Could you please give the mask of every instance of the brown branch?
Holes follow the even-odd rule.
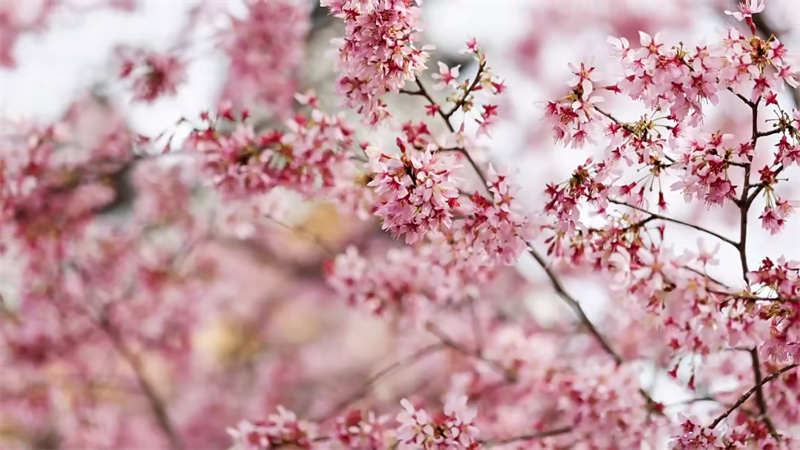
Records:
[[[589,319],[579,302],[568,293],[559,279],[549,267],[544,259],[536,250],[529,246],[529,252],[546,273],[558,296],[568,304],[574,311],[583,325],[593,336],[603,349],[614,361],[618,365],[624,364],[624,360],[620,355],[613,350],[608,342]],[[645,399],[648,410],[663,414],[660,406],[645,390],[640,388],[639,393]]]
[[[750,186],[749,182],[752,164],[748,162],[745,166],[744,181],[741,195],[737,203],[740,210],[740,237],[737,247],[740,257],[743,278],[747,283],[747,273],[749,272],[746,253],[749,208],[751,203],[748,201],[748,197]],[[758,133],[758,101],[751,106],[752,123],[751,146],[755,154],[757,142],[759,138]]]
[[[751,356],[755,379],[755,382],[758,387],[756,391],[756,401],[763,421],[770,433],[776,438],[779,436],[773,424],[767,415],[767,407],[762,387],[761,388],[762,376],[759,357],[757,349],[751,349],[749,352]]]
[[[612,121],[621,126],[627,131],[635,135],[635,130],[628,124],[618,119],[609,113],[595,106],[594,107],[595,110]]]
[[[764,378],[758,383],[745,393],[724,413],[715,419],[708,427],[712,429],[714,428],[738,408],[751,396],[764,385],[774,380],[784,373],[800,366],[800,364],[792,364],[778,370],[770,375]]]
[[[431,322],[426,322],[425,326],[426,330],[436,336],[444,345],[457,351],[465,355],[485,362],[494,370],[503,376],[507,383],[512,383],[516,382],[516,374],[510,369],[508,369],[498,362],[483,356],[478,351],[471,351],[455,341],[439,329],[436,325]]]
[[[132,369],[155,417],[159,427],[167,438],[173,450],[179,450],[184,448],[183,442],[176,432],[168,413],[166,405],[150,382],[144,374],[139,358],[126,346],[115,329],[111,327],[107,319],[102,318],[97,322],[100,327],[108,337],[117,351]]]
[[[460,108],[465,104],[467,99],[472,92],[480,81],[481,76],[485,68],[485,61],[483,61],[478,65],[478,70],[472,83],[464,93],[463,97],[459,101],[454,104],[453,108],[444,115],[449,124],[449,118]]]
[[[572,297],[565,289],[562,283],[548,266],[543,257],[533,248],[529,248],[529,252],[537,262],[545,271],[558,296],[570,306],[578,316],[581,322],[595,338],[604,350],[614,361],[618,365],[623,364],[623,359],[614,351],[606,340],[599,332],[588,318],[579,302]]]
[[[457,151],[464,155],[474,170],[481,180],[485,188],[487,189],[487,180],[483,172],[479,167],[477,163],[466,149],[461,147],[453,148],[442,149],[445,151]],[[421,80],[417,77],[415,81],[419,89],[416,91],[412,91],[401,89],[400,92],[406,94],[414,96],[421,96],[427,99],[431,105],[437,105],[437,103],[428,92]],[[441,107],[437,109],[439,115],[444,121],[451,133],[456,132],[450,121],[450,117],[454,111],[453,109],[448,113],[441,112]],[[479,76],[481,72],[483,65],[479,66]]]
[[[775,129],[765,132],[757,132],[757,134],[756,134],[759,138],[781,133],[784,131],[780,128],[775,128]]]
[[[737,203],[740,211],[740,235],[737,247],[740,258],[743,280],[747,283],[747,275],[749,271],[747,257],[747,251],[748,221],[749,211],[752,201],[749,196],[752,163],[748,162],[744,168],[744,181],[741,195]],[[769,417],[762,387],[762,378],[758,353],[758,348],[754,347],[749,351],[752,361],[754,375],[756,383],[755,390],[757,394],[757,399],[761,420],[767,428],[772,436],[779,440],[779,436]],[[751,103],[751,147],[755,153],[760,136],[758,130],[758,107],[760,102],[760,98]]]
[[[733,88],[728,86],[727,90],[735,95],[746,104],[751,107],[751,108],[755,106],[755,103],[746,97],[739,93],[735,92]]]
[[[642,208],[616,200],[609,199],[609,202],[619,205],[628,207],[647,214],[657,219],[682,225],[708,234],[724,242],[738,248],[738,244],[736,242],[717,233],[696,225],[654,213]]]
[[[451,133],[456,131],[450,122],[449,116],[442,111],[438,104],[427,91],[421,80],[417,76],[414,81],[418,87],[418,91],[412,91],[404,89],[401,89],[400,92],[406,94],[414,96],[423,96],[432,105],[437,105],[437,111],[440,116],[444,121]]]
[[[733,293],[711,289],[706,289],[708,292],[716,294],[731,297],[740,300],[745,300],[753,302],[758,301],[770,302],[777,303],[791,303],[800,301],[800,298],[790,297],[762,297],[747,293]]]
[[[381,379],[398,369],[417,362],[426,356],[444,348],[446,344],[438,343],[424,347],[416,352],[382,369],[374,375],[366,380],[361,387],[356,390],[349,396],[340,402],[319,420],[316,422],[321,422],[330,419],[352,404],[364,397],[369,393],[371,387]]]
[[[728,286],[719,280],[711,276],[706,273],[691,267],[684,265],[683,268],[706,278],[712,282],[723,288],[729,288]],[[715,292],[710,290],[709,290],[711,292]],[[719,291],[715,293],[720,293]]]

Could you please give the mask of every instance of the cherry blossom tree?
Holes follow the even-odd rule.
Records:
[[[487,148],[515,94],[482,42],[465,34],[460,61],[445,60],[423,34],[424,12],[421,0],[322,0],[318,6],[338,24],[330,49],[335,104],[314,92],[300,76],[314,15],[303,3],[286,0],[248,0],[240,15],[220,11],[211,1],[194,8],[176,44],[160,49],[120,45],[111,58],[127,102],[151,105],[178,94],[191,75],[195,30],[225,20],[212,39],[230,65],[217,107],[164,125],[161,135],[137,134],[115,104],[96,92],[82,96],[51,123],[4,121],[0,167],[0,251],[13,273],[14,289],[0,291],[1,439],[21,448],[166,448],[414,450],[541,449],[794,449],[800,440],[800,248],[754,259],[753,235],[792,235],[800,149],[797,67],[781,37],[762,16],[771,7],[762,0],[744,0],[733,12],[718,8],[727,25],[710,41],[671,41],[657,33],[633,32],[616,18],[604,18],[619,36],[608,37],[607,53],[563,68],[563,84],[547,88],[549,100],[537,103],[537,126],[551,135],[560,153],[582,159],[565,179],[532,180]],[[44,28],[49,13],[69,5],[47,1],[32,22],[21,22],[17,2],[0,7],[0,23],[10,24],[0,51],[1,65],[13,66],[12,45],[24,31]],[[513,48],[528,69],[541,63],[547,36],[529,35]],[[550,293],[571,314],[549,314],[525,303],[528,293]],[[575,276],[600,282],[607,299],[577,295]],[[745,116],[744,126],[714,121],[720,109]],[[667,15],[648,19],[648,27],[682,21]],[[724,269],[724,255],[735,255],[736,274]],[[535,207],[521,181],[545,201]],[[526,263],[545,283],[524,279]],[[680,400],[646,380],[661,379]],[[113,8],[132,9],[133,2],[108,2]],[[686,220],[680,208],[703,211]],[[363,356],[382,339],[377,355]]]

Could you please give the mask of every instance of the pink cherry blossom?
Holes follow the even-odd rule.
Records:
[[[420,9],[411,2],[404,0],[390,0],[374,2],[346,1],[324,2],[331,12],[345,22],[345,37],[334,40],[340,54],[337,69],[342,75],[337,84],[337,93],[345,98],[346,106],[358,109],[367,124],[375,125],[389,116],[382,98],[386,93],[396,93],[425,70],[430,46],[416,47],[416,38],[420,30],[419,19]]]
[[[228,79],[222,93],[222,100],[227,100],[236,108],[248,108],[264,105],[281,118],[287,117],[291,110],[294,94],[297,87],[296,77],[301,65],[304,51],[303,43],[310,26],[307,9],[299,3],[285,0],[247,0],[247,9],[245,17],[230,17],[230,28],[222,33],[220,45],[230,60]]]
[[[460,65],[450,68],[448,68],[446,64],[440,61],[438,64],[440,72],[437,74],[433,74],[432,78],[436,80],[441,80],[435,86],[434,84],[434,89],[441,90],[448,86],[456,86],[458,83],[457,78],[458,80]]]
[[[383,228],[397,236],[405,235],[406,242],[410,244],[420,240],[427,233],[443,227],[448,229],[452,227],[453,210],[458,207],[458,192],[455,188],[455,178],[453,174],[459,166],[450,162],[450,155],[434,153],[429,147],[423,150],[410,149],[398,139],[401,154],[398,158],[382,153],[372,156],[370,165],[374,176],[369,186],[374,188],[379,200],[375,214],[383,220]]]
[[[152,102],[163,96],[176,96],[178,85],[185,80],[186,64],[176,56],[164,53],[148,52],[142,50],[124,48],[119,50],[122,59],[120,75],[121,79],[132,79],[133,100],[137,101]]]
[[[743,20],[752,18],[753,14],[761,13],[765,8],[765,4],[764,0],[743,0],[739,2],[739,11],[735,12],[727,11],[726,9],[725,14],[734,16],[738,21],[743,21]]]

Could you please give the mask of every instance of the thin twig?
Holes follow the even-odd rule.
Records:
[[[369,392],[371,387],[378,381],[393,372],[397,369],[405,367],[418,361],[426,356],[446,347],[444,343],[439,343],[427,346],[408,356],[382,369],[368,379],[356,390],[349,396],[340,402],[335,406],[321,419],[317,422],[321,422],[333,417],[352,404],[364,397]]]
[[[477,85],[480,81],[481,76],[485,68],[485,61],[483,61],[478,65],[478,70],[472,83],[464,93],[463,97],[456,103],[449,112],[443,115],[449,122],[449,118],[460,108],[465,104],[468,97],[473,91]]]
[[[436,336],[441,342],[443,344],[465,355],[485,362],[493,369],[502,375],[507,383],[512,383],[516,381],[516,376],[511,370],[506,368],[498,362],[483,356],[479,353],[475,351],[471,351],[455,341],[439,329],[436,325],[431,322],[426,322],[425,326],[426,330]]]
[[[635,130],[628,124],[618,119],[609,113],[595,106],[594,109],[617,124],[622,126],[625,130],[631,133],[635,133]]]
[[[464,155],[472,167],[483,183],[484,189],[488,189],[487,185],[487,180],[483,172],[479,167],[477,163],[466,149],[462,147],[452,148],[442,149],[442,151],[457,151]],[[421,96],[427,99],[431,105],[438,105],[437,103],[428,92],[421,80],[418,77],[414,79],[418,87],[418,91],[412,91],[401,89],[400,92],[406,94],[414,96]],[[450,121],[450,117],[457,107],[447,113],[442,112],[440,106],[437,110],[439,115],[444,121],[451,133],[455,133],[455,129]],[[478,76],[482,70],[482,64],[479,68]],[[471,90],[476,83],[473,83]],[[475,80],[479,80],[477,76]]]
[[[760,137],[764,137],[780,133],[783,131],[781,128],[775,128],[775,129],[765,132],[758,132],[757,135],[760,139]]]
[[[714,428],[738,408],[761,387],[777,378],[784,373],[800,366],[799,364],[792,364],[781,369],[764,378],[756,385],[746,392],[724,413],[715,419],[708,427],[712,429]]]
[[[482,346],[481,344],[482,340],[480,330],[480,324],[475,305],[475,300],[471,295],[468,300],[469,304],[470,314],[472,319],[473,337],[475,341],[476,353],[478,356],[482,356]]]
[[[330,256],[334,256],[338,253],[330,248],[320,240],[318,236],[304,228],[300,227],[293,227],[269,215],[264,215],[263,217],[273,223],[289,231],[314,243]]]
[[[444,113],[438,105],[438,104],[427,91],[421,80],[417,76],[414,81],[418,87],[418,91],[410,91],[405,89],[401,89],[400,92],[406,94],[414,96],[422,96],[427,99],[430,104],[437,106],[437,111],[440,116],[444,121],[451,133],[456,131],[450,122],[449,116]]]
[[[679,220],[648,211],[648,210],[623,202],[617,200],[609,199],[609,202],[619,205],[628,207],[647,214],[657,219],[682,225],[708,234],[738,249],[738,245],[736,242],[717,233],[699,226]]]
[[[668,404],[663,407],[667,408],[671,408],[679,406],[684,406],[696,403],[703,402],[717,402],[719,401],[712,396],[706,396],[702,397],[694,398],[674,403]]]
[[[575,312],[578,316],[580,321],[594,337],[604,350],[614,361],[618,365],[624,364],[624,360],[620,355],[613,350],[608,342],[589,319],[579,302],[568,293],[559,279],[549,267],[544,259],[536,250],[529,246],[529,252],[546,273],[558,296],[568,304]],[[639,393],[645,399],[648,410],[663,414],[658,404],[645,390],[640,388]]]
[[[545,260],[536,250],[531,247],[528,251],[545,271],[558,296],[564,300],[575,312],[578,316],[581,322],[595,338],[604,350],[614,361],[618,365],[623,364],[623,359],[614,351],[606,340],[599,332],[588,318],[579,302],[570,295],[565,289],[562,283],[550,268]]]
[[[107,320],[101,318],[99,322],[100,329],[108,336],[114,347],[117,351],[132,369],[141,388],[146,398],[159,426],[169,441],[172,449],[179,450],[184,448],[183,442],[175,431],[174,427],[170,418],[165,404],[155,389],[144,374],[139,359],[124,343],[116,330],[111,327]]]

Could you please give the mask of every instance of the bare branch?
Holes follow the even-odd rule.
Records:
[[[727,411],[715,419],[708,427],[712,429],[714,428],[738,408],[761,387],[777,378],[784,373],[800,366],[799,364],[792,364],[782,368],[763,379],[740,397]]]
[[[726,243],[731,245],[735,248],[738,248],[738,243],[717,233],[699,226],[654,213],[642,208],[627,203],[612,199],[609,199],[609,202],[619,205],[628,207],[649,215],[656,218],[656,219],[671,222],[692,228],[710,235]]]

